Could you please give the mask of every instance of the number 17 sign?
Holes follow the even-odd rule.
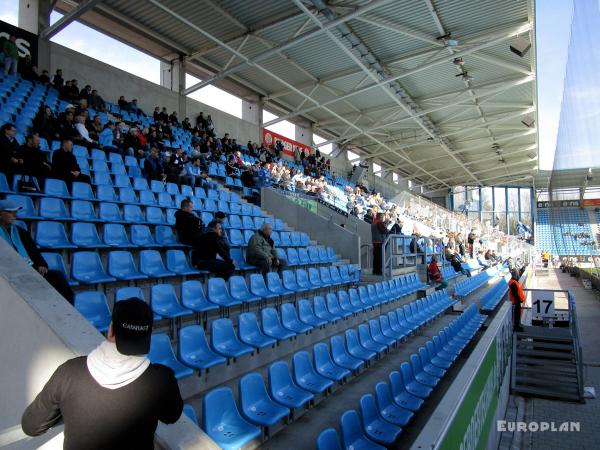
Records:
[[[542,317],[547,318],[554,317],[555,313],[554,300],[554,291],[532,291],[532,312],[533,316]]]

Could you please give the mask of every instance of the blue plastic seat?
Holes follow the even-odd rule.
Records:
[[[252,265],[246,262],[241,248],[231,248],[230,253],[230,257],[235,261],[236,265],[236,269],[245,270],[251,270],[256,268]],[[230,238],[230,243],[233,245],[237,245],[232,242]],[[233,231],[237,231],[239,234],[239,230],[230,230]],[[231,237],[231,232],[230,235]]]
[[[113,186],[113,182],[111,177],[109,173],[107,172],[94,172],[93,177],[93,184],[99,186]]]
[[[165,192],[162,192],[158,193],[158,205],[164,208],[170,208],[175,206],[173,200],[173,199],[169,193]]]
[[[297,292],[303,292],[308,290],[309,288],[298,285],[296,281],[295,272],[290,270],[284,270],[282,273],[282,283],[284,288],[290,291]]]
[[[268,307],[261,310],[262,327],[265,334],[278,340],[284,340],[295,336],[296,333],[283,327],[276,309],[271,307]]]
[[[332,315],[339,317],[343,317],[345,318],[350,316],[354,313],[351,311],[347,311],[342,309],[335,294],[329,292],[326,296],[326,300],[327,308]]]
[[[421,409],[425,400],[411,394],[407,391],[401,374],[397,371],[393,371],[389,374],[389,378],[392,398],[396,404],[406,410],[415,412]]]
[[[115,223],[124,221],[119,207],[116,203],[104,202],[99,203],[99,217],[100,221]]]
[[[91,292],[80,292],[75,295],[74,306],[97,330],[103,333],[107,331],[112,320],[112,316],[104,293],[95,291]]]
[[[310,355],[305,351],[301,351],[293,354],[293,363],[294,377],[296,382],[299,387],[315,394],[323,394],[333,385],[333,381],[317,373],[312,365]]]
[[[125,174],[124,173],[124,169],[123,167],[122,174],[116,174],[114,177],[114,186],[120,188],[132,188],[129,176]]]
[[[60,198],[46,197],[42,197],[39,202],[39,213],[42,218],[47,219],[65,221],[71,220],[71,217],[62,199]]]
[[[78,221],[97,222],[98,218],[95,211],[92,203],[88,201],[84,200],[73,200],[71,203],[71,215],[72,219]]]
[[[425,399],[429,397],[432,391],[432,388],[423,384],[419,383],[415,378],[412,367],[409,363],[403,362],[400,367],[400,371],[404,385],[408,393],[420,398]]]
[[[328,320],[317,317],[314,312],[311,302],[305,299],[298,300],[299,319],[304,323],[313,327],[319,327],[328,323]]]
[[[117,202],[118,200],[116,193],[113,187],[109,185],[97,185],[96,188],[96,195],[98,200],[106,202]]]
[[[317,439],[316,446],[317,450],[342,450],[342,448],[339,437],[336,430],[333,428],[328,428],[320,433]]]
[[[240,340],[236,334],[231,320],[223,318],[214,320],[211,323],[211,343],[214,350],[220,354],[229,358],[238,358],[241,356],[252,353],[254,349],[250,346],[240,341]]]
[[[361,396],[360,405],[363,427],[367,436],[374,441],[383,445],[389,445],[393,444],[402,432],[402,428],[384,419],[381,415],[378,409],[374,397],[370,394]]]
[[[308,253],[309,259],[311,264],[319,264],[321,261],[319,257],[319,252],[317,248],[315,247],[309,247],[308,249]]]
[[[120,187],[119,190],[119,202],[127,204],[134,204],[138,203],[138,201],[135,190],[132,189],[134,188],[128,187]]]
[[[76,246],[71,243],[67,237],[63,224],[59,222],[41,221],[36,222],[35,241],[40,247],[45,248],[61,249],[64,248],[75,248]]]
[[[133,186],[134,190],[138,191],[149,190],[149,186],[147,181],[145,178],[141,177],[134,177],[133,180]]]
[[[292,379],[289,368],[287,363],[283,361],[278,361],[270,365],[268,370],[269,376],[269,392],[272,398],[277,402],[292,409],[299,408],[305,405],[313,399],[314,395],[296,385]]]
[[[169,284],[158,284],[152,286],[150,296],[152,309],[156,313],[162,316],[172,319],[179,317],[188,316],[194,313],[190,310],[183,307],[179,302],[173,285]]]
[[[42,256],[48,265],[49,270],[58,270],[64,275],[68,282],[72,286],[76,286],[80,284],[71,278],[66,269],[62,256],[58,253],[47,253],[43,252]]]
[[[124,220],[129,223],[136,224],[140,224],[146,222],[146,220],[140,206],[131,204],[125,204],[123,207],[123,212]]]
[[[312,290],[313,286],[310,281],[307,273],[306,270],[302,269],[297,269],[295,273],[296,273],[296,282],[300,289],[305,290]]]
[[[192,369],[183,365],[176,357],[173,351],[170,340],[167,334],[161,333],[156,333],[151,335],[151,342],[150,351],[148,354],[148,358],[152,363],[156,363],[164,365],[170,368],[174,371],[176,379],[180,379],[191,375],[194,373]]]
[[[277,340],[264,334],[259,327],[255,313],[243,313],[238,316],[238,328],[241,341],[249,345],[258,349],[270,346],[276,344]]]
[[[184,404],[183,410],[183,414],[195,424],[195,425],[199,426],[199,424],[197,416],[195,411],[191,405],[189,404]]]
[[[5,199],[10,201],[17,206],[21,208],[17,213],[17,218],[22,219],[39,219],[40,217],[37,212],[31,197],[22,195],[16,195],[10,194],[6,195]]]
[[[312,267],[311,266],[308,270],[308,274],[309,280],[313,288],[317,288],[326,287],[325,283],[322,282],[320,278],[319,272],[316,268]]]
[[[433,387],[437,386],[440,380],[440,378],[433,375],[425,371],[423,367],[420,359],[418,355],[412,354],[410,357],[410,362],[413,372],[416,381],[426,386]]]
[[[300,263],[297,250],[294,248],[287,248],[287,260],[288,266],[295,266],[300,264]]]
[[[161,208],[152,206],[148,206],[146,209],[146,221],[154,225],[166,225],[165,217]]]
[[[226,358],[215,353],[209,346],[202,326],[198,325],[193,325],[180,328],[179,332],[178,355],[180,360],[187,366],[198,370],[207,369],[222,364],[226,364]]]
[[[281,313],[282,323],[285,328],[290,330],[298,334],[304,333],[309,331],[314,327],[312,326],[301,322],[298,316],[295,308],[292,303],[285,303],[281,305]]]
[[[208,301],[201,284],[199,280],[188,280],[181,283],[181,301],[183,306],[196,312],[204,312],[218,309],[218,305]]]
[[[139,191],[139,202],[144,205],[152,206],[156,205],[156,199],[153,192],[145,190],[146,191]]]
[[[250,289],[251,293],[262,298],[267,299],[275,298],[279,296],[277,293],[272,292],[267,288],[262,274],[250,274]]]
[[[58,197],[63,198],[72,198],[69,192],[66,183],[62,180],[49,178],[45,180],[44,187],[44,193],[48,196]]]
[[[111,251],[108,255],[108,273],[115,278],[122,280],[132,280],[147,279],[147,276],[139,272],[134,262],[132,254],[127,251]]]
[[[91,187],[88,183],[77,182],[73,182],[71,187],[72,193],[73,198],[75,198],[92,201],[96,199]]]
[[[261,428],[248,423],[240,414],[233,397],[232,389],[225,387],[220,387],[213,390],[204,395],[202,402],[203,407],[202,424],[203,429],[223,450],[235,450],[240,449],[254,440],[260,438],[261,434]]]
[[[365,363],[363,359],[353,356],[348,352],[344,343],[344,339],[340,336],[333,336],[330,340],[332,356],[334,361],[338,366],[342,367],[351,371],[356,371],[363,367]]]
[[[93,148],[91,154],[91,158],[94,160],[106,161],[106,155],[104,151],[99,149]]]
[[[126,248],[134,246],[130,241],[127,235],[124,225],[120,224],[109,223],[105,223],[103,227],[103,239],[104,243],[111,247]]]
[[[315,365],[317,372],[325,377],[335,381],[341,382],[346,376],[350,375],[350,371],[344,368],[339,366],[334,363],[329,352],[328,346],[324,343],[318,343],[313,348],[313,353]]]
[[[211,302],[219,305],[225,307],[229,307],[241,304],[242,302],[233,298],[230,294],[227,288],[226,283],[222,278],[210,278],[208,281],[208,297]]]
[[[178,275],[186,276],[187,275],[196,275],[201,273],[201,271],[192,267],[188,261],[185,254],[183,250],[167,250],[166,255],[166,264],[167,270],[174,272]]]
[[[167,270],[164,265],[161,256],[159,252],[155,250],[142,250],[139,255],[140,255],[140,271],[148,276],[157,278],[160,277],[166,277],[175,276],[175,273]]]
[[[76,247],[93,248],[105,248],[108,246],[101,242],[100,238],[97,232],[96,226],[94,223],[82,222],[76,222],[71,225],[71,240]]]
[[[375,394],[377,401],[379,412],[384,419],[389,422],[400,427],[405,427],[410,421],[414,415],[412,411],[403,408],[397,405],[392,398],[392,395],[388,384],[384,382],[379,382],[375,387]]]
[[[143,247],[145,248],[158,246],[154,239],[149,227],[145,225],[136,225],[138,224],[130,226],[131,236],[131,243],[135,246]]]
[[[132,298],[137,298],[145,301],[145,298],[141,288],[133,286],[125,287],[116,289],[115,294],[115,302]]]
[[[369,439],[365,434],[358,415],[354,410],[348,410],[341,416],[340,423],[344,446],[345,449],[378,450],[385,450],[385,447],[379,445]]]
[[[151,180],[150,184],[150,188],[152,192],[157,193],[166,191],[165,190],[165,183],[161,181],[157,180]]]
[[[71,270],[73,278],[78,281],[85,284],[90,284],[110,282],[116,281],[116,278],[108,275],[105,270],[100,260],[99,254],[97,252],[87,251],[76,252],[72,255]]]
[[[358,331],[360,343],[362,347],[366,348],[368,350],[373,351],[379,354],[387,350],[388,345],[381,343],[375,342],[370,334],[369,329],[366,324],[360,324],[358,327]]]
[[[9,187],[7,180],[7,179],[4,173],[0,173],[0,193],[9,193],[14,191]]]
[[[244,277],[240,276],[231,276],[229,279],[229,290],[231,297],[243,303],[250,303],[260,301],[261,297],[256,296],[250,293],[246,284]]]
[[[240,408],[244,417],[254,424],[266,427],[270,427],[287,417],[290,413],[290,409],[277,403],[268,394],[262,377],[259,373],[253,372],[242,377],[239,382],[239,386]]]
[[[325,320],[330,323],[334,322],[340,319],[340,316],[334,315],[327,307],[326,301],[323,297],[319,296],[315,296],[313,300],[314,304],[314,311],[316,316],[320,319]]]

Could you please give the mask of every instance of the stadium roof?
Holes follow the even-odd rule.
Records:
[[[64,12],[82,10],[79,20],[162,59],[172,60],[183,54],[189,71],[204,80],[186,92],[214,83],[248,99],[258,96],[283,119],[312,121],[314,130],[367,159],[427,185],[430,190],[458,185],[531,184],[538,163],[535,96],[535,35],[533,31],[533,0],[330,0],[223,0],[219,1],[161,0],[58,0],[55,7]],[[511,52],[509,46],[518,35],[534,44],[523,58]]]

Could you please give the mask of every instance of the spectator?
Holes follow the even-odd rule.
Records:
[[[217,211],[214,215],[214,220],[218,221],[222,225],[223,231],[222,236],[223,242],[227,245],[228,249],[230,248],[230,244],[228,239],[227,234],[224,229],[225,227],[224,223],[225,223],[226,218],[226,214],[221,211]]]
[[[89,104],[89,100],[91,96],[92,88],[91,90],[91,85],[87,85],[80,91],[79,95],[79,99],[85,99]]]
[[[445,289],[448,285],[448,282],[444,278],[437,264],[437,259],[436,255],[433,255],[427,269],[429,277],[433,282],[437,284],[436,289],[437,290]]]
[[[180,209],[175,212],[175,226],[180,243],[191,246],[195,250],[201,246],[201,236],[203,228],[203,223],[193,211],[193,202],[188,199],[181,200]]]
[[[169,115],[166,107],[163,107],[161,111],[159,116],[162,121],[166,123],[169,119]]]
[[[192,131],[192,126],[189,118],[187,117],[182,121],[181,125],[184,130],[188,131]]]
[[[387,227],[387,223],[384,219],[383,213],[378,213],[371,225],[371,230],[373,249],[373,275],[382,275],[383,263],[383,256],[382,247],[388,233]]]
[[[206,170],[202,170],[200,174],[200,178],[196,180],[196,187],[200,187],[206,189],[204,190],[208,190],[210,189],[214,190],[218,188],[218,184],[211,179],[208,175],[207,171]]]
[[[128,106],[130,111],[137,114],[144,114],[143,110],[138,106],[138,102],[137,99],[132,99]]]
[[[522,304],[525,303],[526,298],[521,284],[519,282],[520,274],[518,269],[513,269],[511,272],[511,278],[509,281],[509,295],[511,302],[513,306],[513,327],[514,331],[518,332],[522,332],[523,330],[521,323]]]
[[[24,161],[19,152],[19,145],[15,137],[16,135],[16,127],[11,123],[5,123],[0,129],[0,172],[3,172],[10,183],[14,174],[20,174],[24,173]]]
[[[10,74],[15,76],[17,73],[17,67],[19,58],[19,54],[18,49],[16,43],[16,36],[10,35],[8,40],[4,41],[2,50],[4,54],[4,74],[6,75]]]
[[[33,65],[32,66],[28,66],[23,69],[22,73],[23,79],[30,81],[34,81],[38,82],[40,79],[37,66]]]
[[[53,85],[55,89],[61,92],[64,85],[64,80],[62,76],[62,69],[57,69],[52,81],[52,85]]]
[[[279,258],[276,251],[274,242],[271,238],[272,230],[272,225],[268,223],[264,223],[261,227],[251,238],[248,243],[246,254],[247,262],[255,266],[266,276],[266,273],[272,270],[277,270],[279,273],[284,270],[287,264],[285,260]]]
[[[483,271],[484,270],[490,267],[490,265],[484,256],[484,254],[483,250],[479,250],[477,254],[477,260],[479,264]]]
[[[166,177],[163,160],[160,159],[158,149],[152,148],[149,155],[147,157],[144,162],[144,174],[148,181],[155,180],[166,181]]]
[[[73,141],[67,138],[62,140],[61,148],[53,153],[52,158],[52,175],[54,178],[61,179],[70,184],[74,181],[91,184],[89,176],[81,173],[81,170],[76,158],[72,153],[73,145]]]
[[[228,161],[227,165],[225,167],[226,171],[226,175],[231,177],[238,178],[239,176],[239,172],[238,168],[235,163],[235,160],[231,157]]]
[[[178,116],[176,111],[172,111],[174,112],[168,117],[168,121],[175,125],[179,125],[179,123]]]
[[[185,172],[183,176],[183,183],[193,187],[197,187],[197,181],[200,181],[200,176],[202,172],[201,165],[201,161],[199,157],[193,159],[185,165]]]
[[[31,436],[41,435],[62,421],[64,425],[64,449],[108,449],[113,448],[154,449],[154,435],[159,421],[169,424],[178,421],[183,409],[183,403],[177,381],[172,370],[160,364],[152,364],[147,356],[150,346],[153,323],[153,313],[148,304],[136,297],[115,303],[106,340],[88,355],[71,359],[60,365],[39,394],[23,413],[21,424],[24,432]]]
[[[124,96],[120,96],[118,100],[118,105],[121,111],[129,111],[130,109],[129,102],[126,101]]]
[[[40,273],[69,303],[73,304],[73,293],[65,277],[61,271],[53,270],[49,270],[46,262],[28,232],[15,224],[17,212],[22,207],[14,205],[11,201],[5,200],[0,200],[0,237],[10,245],[20,255],[25,259],[27,263]]]
[[[50,79],[48,70],[43,70],[41,75],[39,77],[39,82],[46,85],[50,83]]]
[[[85,125],[85,121],[84,117],[79,115],[75,117],[74,126],[78,133],[81,143],[89,148],[96,148],[100,146],[98,142],[93,140],[90,136],[88,131]]]
[[[59,126],[50,106],[45,105],[41,107],[33,121],[33,128],[39,132],[40,136],[44,138],[50,144],[54,140],[60,139]]]
[[[201,244],[193,251],[192,258],[193,263],[199,270],[206,270],[227,281],[235,270],[235,263],[230,256],[229,247],[223,237],[223,230],[221,222],[217,220],[212,220],[207,226],[201,236]],[[218,256],[223,259],[217,259]]]
[[[24,162],[24,168],[27,174],[36,177],[40,184],[43,184],[44,180],[49,177],[52,170],[52,168],[47,159],[46,153],[39,149],[40,139],[38,133],[30,133],[26,138],[26,143],[20,147],[19,152]]]
[[[100,95],[99,96],[96,89],[92,90],[88,98],[88,105],[89,107],[101,112],[104,111],[105,107],[104,105],[104,101]]]

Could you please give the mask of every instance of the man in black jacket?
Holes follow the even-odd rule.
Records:
[[[31,133],[26,138],[26,143],[20,147],[19,152],[24,161],[25,169],[28,175],[35,176],[41,185],[44,181],[44,180],[50,176],[52,168],[47,159],[47,153],[44,152],[39,148],[40,140],[38,133]]]
[[[72,153],[73,145],[73,141],[70,139],[63,139],[62,141],[61,148],[53,153],[52,159],[53,177],[63,180],[69,184],[75,181],[91,184],[90,176],[81,173],[81,170],[76,158]]]
[[[16,127],[11,123],[5,123],[0,129],[0,172],[3,172],[6,176],[9,183],[12,181],[12,176],[15,174],[22,174],[25,170],[24,161],[19,153],[19,144],[16,138]]]
[[[179,241],[184,244],[191,246],[194,249],[198,248],[201,244],[201,238],[203,227],[203,223],[193,211],[193,202],[188,199],[181,200],[180,209],[175,212],[175,217],[176,221],[175,226]]]
[[[17,212],[21,207],[17,206],[10,201],[6,200],[0,200],[0,238],[4,239],[16,251],[36,270],[72,305],[74,295],[63,273],[57,270],[49,270],[48,265],[27,231],[15,224]]]
[[[201,245],[193,250],[192,257],[192,263],[199,269],[208,271],[225,280],[228,280],[235,270],[235,263],[230,256],[229,247],[222,237],[223,233],[222,225],[218,220],[213,220],[206,227],[201,237]],[[216,259],[218,255],[223,259]]]
[[[64,449],[102,450],[107,449],[154,449],[154,435],[159,421],[169,424],[178,421],[183,409],[183,402],[173,370],[160,364],[152,364],[147,356],[150,348],[153,320],[152,310],[143,300],[132,298],[117,302],[113,308],[112,321],[107,334],[107,339],[88,355],[71,359],[59,366],[43,389],[23,413],[21,424],[24,432],[32,437],[40,435],[64,420]]]

